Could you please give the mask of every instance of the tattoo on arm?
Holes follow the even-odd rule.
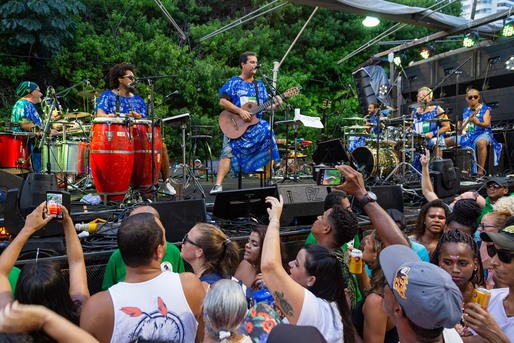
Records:
[[[283,292],[274,291],[274,298],[276,303],[281,310],[284,315],[288,316],[292,316],[294,315],[292,307],[289,303],[285,298]]]

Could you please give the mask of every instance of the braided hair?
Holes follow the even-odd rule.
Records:
[[[475,200],[471,199],[461,199],[455,203],[453,208],[453,212],[448,215],[446,224],[448,225],[454,221],[462,225],[470,228],[470,234],[473,235],[478,227],[478,219],[480,215],[482,210],[479,204]]]

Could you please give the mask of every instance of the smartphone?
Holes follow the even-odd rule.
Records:
[[[343,176],[341,175],[340,171],[334,168],[324,168],[320,169],[318,174],[317,185],[322,186],[336,186],[341,185],[345,181]]]
[[[56,219],[63,219],[63,212],[61,208],[61,207],[63,203],[63,195],[61,192],[57,191],[47,191],[46,196],[46,201],[47,213],[50,215],[54,214],[56,215]]]

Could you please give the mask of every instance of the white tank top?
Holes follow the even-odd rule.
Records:
[[[150,281],[139,283],[131,283],[121,282],[109,288],[109,292],[113,303],[114,311],[114,326],[111,342],[128,342],[135,338],[140,338],[183,343],[194,342],[198,324],[188,304],[182,288],[179,274],[170,272],[164,272]]]

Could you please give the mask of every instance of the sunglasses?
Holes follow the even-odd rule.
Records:
[[[493,188],[498,189],[502,187],[503,186],[498,185],[500,184],[495,183],[491,183],[487,185],[487,188]]]
[[[134,79],[136,78],[132,75],[127,75],[123,76],[123,78],[127,78],[131,80],[132,81],[136,80]]]
[[[201,248],[202,247],[198,244],[194,242],[188,238],[188,234],[187,234],[183,237],[182,242],[183,245],[186,242],[190,244]]]
[[[497,253],[498,259],[503,263],[509,264],[511,263],[513,258],[514,258],[514,254],[509,253],[504,251],[505,250],[498,249],[492,244],[488,244],[487,247],[487,252],[490,258],[494,257]]]
[[[478,99],[480,97],[478,95],[474,95],[472,96],[468,96],[467,99],[470,100],[474,99]]]

